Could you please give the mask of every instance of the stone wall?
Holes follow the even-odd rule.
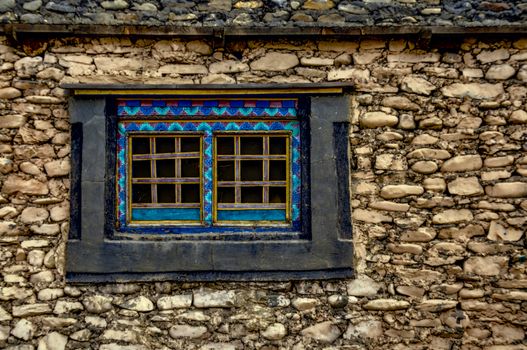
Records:
[[[0,173],[1,189],[0,206],[0,346],[13,350],[46,349],[304,349],[466,349],[509,350],[526,349],[527,291],[525,232],[527,217],[527,86],[527,40],[487,42],[467,38],[457,49],[417,51],[413,43],[398,39],[388,41],[239,41],[218,49],[203,41],[158,41],[147,39],[52,39],[34,56],[28,56],[21,47],[2,38],[0,48]],[[64,244],[68,233],[70,147],[66,92],[59,83],[278,83],[350,81],[356,85],[351,98],[352,194],[356,279],[275,283],[148,283],[89,285],[71,285],[64,282]]]
[[[447,27],[452,26],[498,26],[509,25],[524,26],[527,19],[527,3],[522,0],[494,1],[464,0],[312,0],[139,0],[0,0],[0,23],[51,24],[143,25],[154,26],[177,25],[190,26],[195,28],[224,26],[275,27],[280,28],[284,26],[321,27],[357,27],[377,25],[388,26],[410,26],[423,25]]]

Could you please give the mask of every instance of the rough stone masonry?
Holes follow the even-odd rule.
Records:
[[[0,347],[12,350],[77,349],[125,350],[154,349],[411,349],[514,350],[527,349],[527,288],[525,231],[527,226],[527,39],[490,41],[467,40],[451,49],[417,50],[415,44],[402,39],[348,41],[312,40],[239,41],[228,48],[214,48],[208,41],[100,38],[74,38],[50,39],[36,52],[0,37],[0,205]],[[69,285],[64,278],[64,246],[68,230],[69,204],[70,134],[66,93],[60,83],[305,83],[348,80],[355,85],[350,97],[353,227],[356,279],[270,283],[183,283],[171,282],[85,285]]]

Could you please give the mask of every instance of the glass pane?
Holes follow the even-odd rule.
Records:
[[[140,160],[138,161],[132,161],[132,178],[150,178],[151,176],[151,162],[148,160]]]
[[[181,140],[181,152],[199,152],[200,148],[200,137],[182,137]]]
[[[217,148],[217,154],[224,155],[230,155],[234,154],[234,137],[218,137],[216,142]]]
[[[157,177],[175,177],[175,160],[173,159],[165,159],[161,160],[157,160],[156,163],[156,173]]]
[[[149,154],[150,152],[150,139],[145,137],[135,137],[133,138],[132,139],[132,154]]]
[[[151,185],[147,184],[133,184],[132,187],[132,203],[151,203],[152,201],[151,190]]]
[[[172,137],[156,137],[155,139],[156,149],[156,153],[174,153],[175,151],[175,139]]]
[[[235,177],[234,173],[235,169],[234,161],[218,161],[217,164],[217,171],[218,181],[234,181]]]
[[[270,163],[269,174],[269,178],[271,181],[275,181],[286,180],[286,161],[284,160],[271,160]]]
[[[284,137],[270,137],[270,142],[269,140],[270,146],[270,154],[286,154],[286,138]]]
[[[218,203],[234,203],[235,201],[235,188],[233,187],[218,187],[218,195],[217,193],[218,199]]]
[[[259,160],[250,160],[246,161],[241,161],[241,181],[261,181],[263,178],[263,161]]]
[[[199,168],[199,158],[191,158],[187,159],[181,159],[181,172],[182,172],[181,176],[184,177],[199,177],[200,173]]]
[[[240,149],[241,147],[240,153],[243,154],[258,155],[263,154],[263,138],[261,137],[241,137],[240,140]]]
[[[181,185],[181,202],[184,203],[199,203],[200,201],[200,185],[198,184],[185,184]]]
[[[174,203],[176,202],[175,189],[175,185],[173,184],[158,184],[157,187],[157,197],[158,203]]]
[[[242,187],[241,190],[241,202],[244,203],[262,203],[263,201],[263,187],[259,186],[255,187]]]
[[[284,187],[270,187],[269,190],[269,202],[272,203],[286,203],[286,188]]]

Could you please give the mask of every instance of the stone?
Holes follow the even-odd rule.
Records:
[[[331,70],[328,74],[328,78],[327,76],[328,81],[333,81],[350,80],[360,82],[366,82],[370,80],[370,71],[367,69],[349,68],[344,69],[337,69]]]
[[[468,221],[469,222],[473,220],[473,216],[470,210],[466,209],[448,209],[433,216],[432,221],[435,224],[451,224],[464,222]]]
[[[485,189],[486,194],[491,197],[502,198],[519,198],[527,196],[527,183],[521,182],[510,182],[506,183],[498,183],[492,186],[486,186]]]
[[[149,299],[143,296],[139,296],[134,298],[130,299],[119,305],[120,307],[125,309],[130,310],[141,312],[148,312],[154,310],[154,306],[153,302]]]
[[[289,54],[281,53],[271,52],[258,59],[254,61],[250,64],[251,69],[257,71],[284,71],[295,67],[300,63],[297,56],[293,54]]]
[[[334,342],[338,338],[340,337],[341,333],[340,329],[330,321],[322,322],[309,327],[302,330],[301,334],[306,337],[311,338],[322,343],[330,344]]]
[[[195,307],[200,308],[218,307],[223,308],[227,308],[235,306],[235,292],[231,290],[225,290],[219,291],[207,290],[204,289],[193,292],[193,303]]]
[[[419,111],[420,109],[419,105],[413,102],[407,98],[403,96],[388,96],[390,97],[386,97],[380,102],[383,106],[400,110]]]
[[[498,167],[502,167],[507,166],[513,164],[514,160],[514,156],[505,156],[501,157],[493,157],[485,158],[484,162],[484,166],[487,167],[493,167],[491,168]]]
[[[490,327],[492,331],[493,338],[500,342],[503,341],[510,343],[517,341],[522,341],[525,337],[525,332],[521,327],[517,327],[509,325],[499,324],[491,324]]]
[[[449,300],[433,299],[429,299],[431,300],[426,300],[417,305],[417,309],[418,309],[424,312],[440,312],[451,309],[455,308],[457,304],[457,300]]]
[[[163,75],[164,74],[188,75],[205,74],[209,73],[206,67],[202,65],[192,64],[168,64],[161,66],[158,70],[158,72]]]
[[[376,201],[369,204],[369,207],[374,209],[381,210],[390,211],[407,212],[410,208],[409,204],[403,203],[399,203],[387,201]]]
[[[417,287],[413,286],[397,286],[396,291],[400,294],[408,296],[415,298],[420,298],[424,296],[425,290],[422,288]]]
[[[16,337],[27,341],[33,337],[36,331],[36,328],[33,323],[25,319],[21,319],[16,323],[15,327],[11,330],[11,334]]]
[[[285,326],[283,324],[279,323],[274,323],[270,325],[262,332],[261,333],[262,337],[268,340],[273,340],[271,341],[283,339],[287,334],[287,330]]]
[[[61,300],[59,300],[55,305],[55,307],[53,311],[53,313],[58,315],[66,313],[76,312],[84,310],[84,309],[83,305],[79,302],[73,302]],[[40,297],[40,293],[39,291],[39,295]]]
[[[322,10],[328,10],[334,7],[335,5],[333,1],[331,0],[308,0],[304,3],[303,8],[307,10],[317,10],[321,11]]]
[[[365,275],[361,275],[356,279],[348,282],[347,287],[347,291],[348,295],[352,296],[371,297],[375,296],[381,288],[383,286],[369,277]]]
[[[365,310],[382,311],[387,311],[402,310],[410,308],[410,303],[406,301],[393,299],[374,299],[376,300],[371,300],[362,306]]]
[[[40,339],[38,345],[38,350],[64,350],[68,341],[68,337],[61,334],[57,332],[51,332],[45,336]]]
[[[49,177],[54,177],[67,176],[71,173],[70,172],[71,169],[69,160],[59,160],[55,161],[52,161],[44,164],[44,167]]]
[[[432,91],[436,90],[438,88],[427,80],[423,78],[414,76],[407,76],[402,79],[401,84],[401,89],[408,92],[413,93],[425,95],[430,95]]]
[[[192,294],[185,294],[183,295],[177,295],[162,297],[157,300],[157,306],[159,310],[169,310],[179,308],[189,308],[192,304]]]
[[[22,317],[36,316],[38,315],[51,313],[51,307],[47,304],[40,303],[36,303],[34,304],[15,306],[13,306],[12,312],[13,316],[24,318]]]
[[[389,199],[402,198],[408,196],[416,195],[420,195],[424,193],[424,189],[420,186],[410,185],[388,185],[381,188],[380,196],[385,199]]]
[[[328,297],[328,302],[332,308],[344,308],[349,303],[350,299],[348,296],[344,295],[336,294],[334,294]]]
[[[421,134],[419,135],[418,135],[412,139],[412,144],[415,145],[428,145],[437,143],[439,140],[440,139],[429,134]]]
[[[46,209],[37,207],[26,207],[22,212],[20,216],[20,221],[23,223],[27,223],[25,224],[32,223],[41,222],[45,220],[49,217],[49,213]]]
[[[332,66],[334,63],[334,59],[330,58],[312,57],[302,57],[300,60],[300,64],[304,66],[312,66],[316,67],[323,66]]]
[[[53,272],[49,270],[45,270],[31,275],[30,280],[30,282],[35,284],[44,283],[50,283],[54,281],[55,279]]]
[[[401,236],[401,241],[406,242],[427,242],[432,240],[436,237],[437,233],[433,228],[425,227],[421,227],[416,230],[412,231],[404,231]]]
[[[90,341],[89,340],[91,336],[91,331],[88,329],[84,329],[80,330],[71,334],[70,337],[71,339],[82,342],[86,341]]]
[[[0,322],[6,321],[10,321],[12,318],[12,317],[4,308],[0,306]]]
[[[508,120],[510,123],[515,124],[527,124],[527,112],[523,110],[517,110],[513,112],[512,112]]]
[[[483,64],[506,60],[510,57],[508,50],[504,49],[499,49],[491,51],[487,50],[483,51],[475,57]]]
[[[292,303],[293,307],[299,311],[305,311],[313,309],[318,305],[318,300],[313,298],[296,298],[292,300]]]
[[[399,155],[389,154],[380,154],[375,159],[375,169],[388,170],[396,171],[397,170],[407,170],[406,158]]]
[[[438,170],[438,166],[435,162],[431,161],[418,161],[411,166],[411,169],[416,172],[423,174],[431,174],[437,171]]]
[[[392,217],[388,215],[385,215],[377,211],[366,210],[362,209],[355,209],[352,213],[352,219],[357,221],[361,221],[371,223],[392,222]]]
[[[112,309],[112,304],[113,298],[105,296],[99,295],[92,295],[94,296],[89,296],[85,298],[82,302],[84,306],[88,312],[98,314],[106,312]]]
[[[498,276],[503,273],[506,269],[510,258],[503,256],[488,256],[486,257],[470,257],[465,261],[463,269],[465,273],[470,274],[474,274],[484,276]]]
[[[14,67],[17,72],[17,75],[22,78],[28,78],[34,75],[39,71],[39,67],[43,60],[39,55],[34,57],[24,57],[18,60],[14,63]]]
[[[39,291],[37,296],[38,300],[45,301],[55,300],[56,299],[63,296],[65,294],[64,293],[63,289],[59,288],[46,288]],[[77,304],[81,305],[81,309],[83,309],[81,304],[79,303]]]
[[[39,226],[38,225],[34,225],[30,226],[30,230],[34,233],[36,234],[53,236],[58,234],[60,232],[60,228],[58,224],[43,224]]]
[[[4,88],[0,88],[0,99],[13,99],[21,96],[22,94],[18,89],[11,87],[8,87]]]
[[[217,62],[210,64],[209,69],[210,73],[235,73],[244,72],[249,70],[249,66],[245,63],[240,62],[238,61],[230,60],[226,60],[224,61]]]
[[[366,112],[360,119],[360,125],[365,128],[375,128],[388,126],[392,127],[398,124],[398,117],[386,113],[378,111],[380,112]]]
[[[236,82],[237,81],[233,78],[225,74],[209,74],[201,79],[201,83],[204,84],[232,84]]]
[[[344,339],[353,339],[357,338],[367,340],[371,340],[380,339],[383,335],[383,322],[376,320],[366,320],[354,324],[350,323],[346,331],[343,336]]]
[[[451,155],[448,151],[428,148],[421,148],[410,152],[407,154],[407,158],[418,158],[422,159],[423,158],[438,159],[442,160],[447,159],[451,157]]]
[[[99,350],[148,350],[150,349],[145,346],[141,345],[120,345],[115,343],[112,343],[108,344],[102,344],[99,348]]]
[[[397,62],[406,63],[432,63],[439,62],[441,57],[440,53],[430,52],[406,52],[404,53],[400,53],[388,54],[387,59],[388,63],[399,63]]]
[[[464,178],[460,177],[448,183],[448,189],[451,194],[459,195],[464,196],[471,196],[480,195],[484,194],[483,186],[482,188],[477,177],[468,177]]]
[[[111,10],[123,10],[128,8],[129,6],[128,2],[124,0],[112,0],[110,1],[103,1],[102,0],[101,5],[104,9]]]
[[[502,224],[496,221],[491,221],[488,232],[487,239],[494,241],[517,241],[522,238],[524,231],[504,226]]]
[[[87,324],[94,327],[101,328],[105,328],[107,327],[107,323],[105,319],[100,317],[94,316],[86,316],[85,319],[86,324]]]
[[[490,67],[487,71],[485,75],[485,78],[489,80],[506,80],[512,77],[516,74],[516,71],[511,65],[507,64],[503,64],[501,65],[494,65]]]
[[[139,335],[137,332],[130,330],[124,330],[124,331],[112,329],[106,329],[100,337],[100,339],[105,340],[111,340],[123,342],[133,343],[137,343],[139,340]]]
[[[23,126],[26,122],[26,117],[25,117],[21,115],[3,115],[1,116],[0,117],[0,128],[6,128],[10,129],[19,128]]]
[[[441,167],[441,172],[458,172],[473,171],[481,169],[483,165],[483,161],[479,155],[464,155],[462,156],[457,156],[445,161]]]
[[[459,98],[468,97],[475,99],[495,99],[504,93],[503,85],[501,83],[497,84],[479,83],[468,83],[466,84],[458,83],[451,84],[453,85],[446,86],[441,89],[442,94],[447,97],[455,97]]]
[[[178,325],[173,325],[169,330],[169,335],[173,338],[177,339],[178,338],[189,338],[194,339],[203,337],[207,332],[207,328],[203,326]]]
[[[49,190],[46,184],[41,182],[34,179],[26,180],[16,175],[9,175],[5,181],[2,188],[2,192],[8,194],[12,194],[18,192],[30,195],[45,195],[49,193]]]
[[[416,126],[415,121],[412,115],[408,114],[401,114],[399,117],[399,123],[397,126],[397,128],[408,130],[412,130],[416,128]]]

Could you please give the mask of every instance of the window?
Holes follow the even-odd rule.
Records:
[[[132,91],[106,89],[86,91],[86,87],[72,86],[75,94],[70,106],[72,125],[72,204],[72,222],[67,249],[67,277],[72,281],[185,279],[194,280],[227,279],[252,279],[327,278],[352,275],[351,227],[349,207],[348,130],[348,102],[345,96],[304,97],[304,93],[261,93],[237,95],[238,89],[211,95],[194,88],[196,93],[179,95],[177,90],[167,97],[129,96]]]

